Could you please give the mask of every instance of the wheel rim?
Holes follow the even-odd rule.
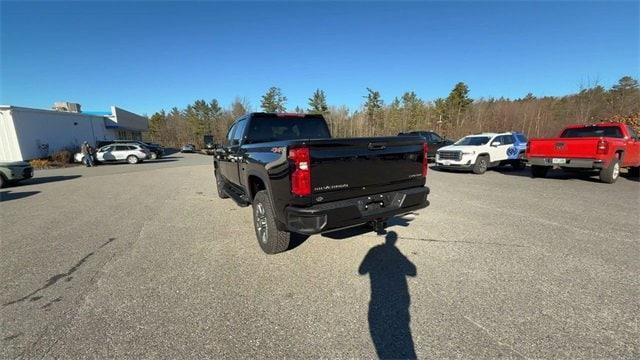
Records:
[[[264,207],[261,202],[256,205],[255,218],[255,224],[259,239],[263,243],[267,244],[267,237],[268,233],[267,222],[266,212]]]
[[[129,159],[129,163],[134,164],[136,163],[136,159],[134,157],[130,157]]]
[[[618,177],[620,168],[618,163],[615,163],[613,168],[613,172],[612,175],[613,179],[616,179]]]
[[[485,171],[487,167],[487,165],[486,160],[482,159],[480,161],[480,169],[481,171]]]

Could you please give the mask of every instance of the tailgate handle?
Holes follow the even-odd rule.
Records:
[[[386,148],[386,143],[382,142],[375,143],[373,142],[371,143],[369,143],[368,148],[370,150],[382,150]]]

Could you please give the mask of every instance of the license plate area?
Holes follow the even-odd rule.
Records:
[[[358,202],[358,207],[362,214],[370,214],[374,213],[383,212],[400,207],[402,204],[406,196],[405,194],[395,193],[390,194],[382,195],[372,195]]]
[[[566,164],[566,158],[552,158],[552,164]]]

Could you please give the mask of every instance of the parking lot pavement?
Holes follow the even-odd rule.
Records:
[[[491,171],[481,176],[429,170],[430,207],[401,219],[394,219],[386,237],[354,230],[323,236],[312,236],[288,252],[271,257],[262,253],[255,239],[250,209],[216,197],[210,157],[194,154],[175,154],[172,160],[135,165],[118,165],[41,171],[27,184],[2,190],[1,219],[1,357],[162,357],[269,358],[279,357],[368,358],[415,352],[419,358],[445,357],[492,358],[496,356],[538,358],[638,358],[640,301],[639,182],[623,178],[611,185],[553,174],[551,179],[530,179],[526,172]]]

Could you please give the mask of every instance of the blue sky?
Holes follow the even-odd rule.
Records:
[[[228,3],[206,2],[85,2],[49,3],[1,2],[1,45],[0,103],[48,109],[54,101],[67,100],[81,103],[84,109],[107,109],[109,105],[116,105],[139,113],[152,113],[163,108],[183,107],[197,99],[217,99],[225,106],[237,96],[244,96],[257,108],[262,94],[271,86],[279,86],[288,98],[288,108],[307,105],[307,99],[316,88],[325,89],[330,104],[345,104],[354,109],[361,105],[367,87],[379,90],[387,102],[407,91],[413,90],[421,97],[428,100],[446,96],[456,82],[463,81],[469,85],[472,97],[521,97],[530,91],[537,95],[562,95],[576,91],[579,86],[597,82],[608,87],[624,75],[639,76],[640,9],[638,2],[464,2],[286,3],[250,2]]]

